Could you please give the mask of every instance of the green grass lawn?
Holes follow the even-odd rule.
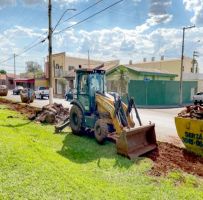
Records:
[[[139,199],[161,199],[185,199],[203,199],[203,184],[202,179],[180,172],[170,172],[167,177],[152,177],[147,174],[153,165],[152,161],[146,158],[139,158],[134,161],[131,161],[116,154],[116,149],[113,143],[108,143],[103,146],[98,145],[93,138],[75,136],[68,132],[59,135],[53,134],[54,130],[53,126],[40,125],[29,121],[19,114],[13,111],[8,110],[4,107],[0,105],[0,199],[89,199],[117,199],[132,199],[130,200]],[[11,119],[9,116],[15,116]]]

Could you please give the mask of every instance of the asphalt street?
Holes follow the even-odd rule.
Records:
[[[142,109],[138,109],[138,111],[143,125],[151,123],[155,123],[155,128],[156,134],[158,141],[173,143],[175,145],[179,146],[183,146],[183,145],[177,134],[175,125],[174,118],[183,108],[157,109]],[[35,99],[33,103],[29,104],[32,106],[41,108],[49,103],[49,99]],[[9,90],[8,96],[4,98],[18,102],[22,102],[19,95],[13,95],[11,90],[10,92]],[[54,102],[59,103],[60,103],[65,107],[70,107],[70,102],[69,102],[64,99],[54,98]],[[136,120],[135,113],[134,112],[133,116]],[[139,126],[139,123],[136,121],[136,125]]]

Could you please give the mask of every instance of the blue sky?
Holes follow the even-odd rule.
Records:
[[[53,40],[53,52],[67,52],[67,54],[76,56],[87,57],[87,51],[90,51],[91,58],[102,60],[120,59],[122,63],[127,63],[130,59],[134,62],[142,61],[145,56],[148,59],[154,57],[158,60],[162,54],[167,58],[175,58],[180,57],[182,37],[182,27],[195,24],[197,28],[191,29],[186,31],[185,46],[185,56],[191,56],[194,50],[199,51],[200,56],[199,58],[200,70],[203,71],[203,0],[125,0],[81,24],[68,29],[60,33],[63,29],[80,21],[114,3],[119,0],[104,0],[100,2],[100,0],[52,0],[53,4],[53,27],[66,9],[78,9],[75,11],[68,11],[64,17],[61,24],[56,28]],[[4,68],[11,73],[13,69],[13,58],[3,63],[14,54],[21,55],[16,58],[17,72],[23,72],[25,68],[25,62],[32,60],[37,62],[42,65],[47,54],[47,41],[41,44],[23,54],[20,54],[26,49],[46,37],[48,21],[47,12],[47,0],[0,0],[0,50],[1,54],[0,61],[0,68]],[[80,15],[65,22],[65,20],[96,2],[100,3]]]

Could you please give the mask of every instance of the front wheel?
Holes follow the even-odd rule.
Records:
[[[104,143],[108,133],[108,127],[106,123],[103,119],[98,119],[95,124],[94,129],[94,134],[96,139],[99,144],[103,144]]]
[[[72,130],[72,133],[76,135],[82,135],[82,125],[83,115],[81,110],[78,106],[74,105],[71,107],[70,114],[70,126]]]

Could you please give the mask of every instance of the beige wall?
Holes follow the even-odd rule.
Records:
[[[35,88],[36,88],[41,86],[48,87],[48,80],[44,79],[35,79]]]
[[[196,92],[203,92],[203,80],[198,80],[198,91]]]
[[[155,61],[147,62],[137,63],[133,64],[134,66],[142,68],[141,67],[148,69],[153,68],[153,69],[157,69],[162,71],[166,71],[173,74],[177,74],[178,76],[174,79],[176,80],[180,80],[180,74],[181,60],[179,59],[170,59],[172,60]],[[185,57],[184,60],[184,72],[187,73],[191,73],[192,63],[192,59],[190,58]]]
[[[74,67],[74,69],[80,68],[79,67],[80,64],[84,69],[84,67],[88,67],[88,59],[79,58],[75,57],[71,57],[66,55],[65,52],[61,52],[63,53],[53,54],[52,59],[52,71],[54,78],[53,77],[53,82],[54,88],[53,86],[54,94],[56,94],[63,95],[63,91],[61,91],[62,86],[60,82],[60,78],[61,79],[70,72],[69,67],[69,66]],[[102,61],[90,60],[90,67],[96,66],[94,67],[96,67],[102,64],[103,63]],[[68,87],[68,83],[67,81],[67,85]]]
[[[66,56],[66,65],[65,69],[67,72],[70,71],[69,68],[69,66],[74,67],[74,69],[78,69],[80,64],[82,67],[83,68],[89,67],[88,66],[88,59],[78,58],[74,57]],[[90,67],[94,67],[94,66],[96,67],[102,64],[104,62],[95,60],[91,60],[89,61]]]

